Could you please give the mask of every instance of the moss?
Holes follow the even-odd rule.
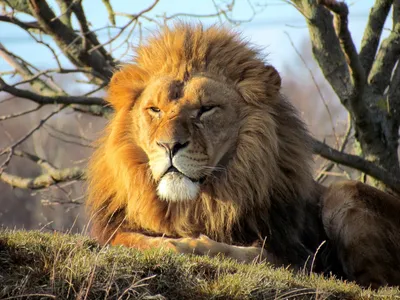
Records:
[[[250,265],[240,264],[228,259],[180,255],[156,249],[142,252],[124,247],[100,247],[92,240],[85,236],[44,233],[36,231],[20,231],[2,230],[0,234],[0,298],[10,297],[40,299],[52,298],[63,299],[124,299],[128,298],[139,299],[290,299],[387,299],[400,297],[400,290],[388,288],[376,292],[365,290],[354,284],[340,281],[333,278],[324,278],[318,275],[295,274],[285,269],[276,269],[264,264],[256,264]]]

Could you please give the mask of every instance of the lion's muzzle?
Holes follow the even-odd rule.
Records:
[[[199,194],[200,190],[200,183],[192,181],[192,180],[183,174],[179,172],[168,172],[163,176],[158,184],[157,189],[157,194],[162,200],[174,202],[187,201],[191,201],[196,200]]]
[[[169,142],[161,141],[157,141],[158,147],[165,151],[162,160],[161,157],[156,161],[159,168],[162,164],[164,171],[163,171],[157,186],[157,194],[162,200],[174,202],[183,201],[192,201],[197,199],[199,195],[201,182],[204,177],[203,164],[208,162],[208,157],[202,153],[201,158],[194,149],[193,144],[188,141],[184,142],[179,142],[175,141]]]

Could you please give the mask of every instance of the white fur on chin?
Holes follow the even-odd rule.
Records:
[[[187,201],[191,201],[196,200],[200,191],[199,183],[194,182],[185,176],[181,174],[173,172],[174,173],[169,173],[162,177],[158,185],[157,189],[157,193],[159,197],[163,200],[172,202]]]

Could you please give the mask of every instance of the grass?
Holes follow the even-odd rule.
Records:
[[[143,252],[123,247],[101,247],[93,240],[81,235],[70,235],[46,233],[35,231],[22,231],[0,230],[0,299],[50,299],[165,299],[395,299],[400,298],[400,289],[385,288],[376,292],[366,289],[362,289],[357,285],[315,275],[295,274],[285,269],[275,269],[265,264],[240,264],[228,259],[202,257],[187,255],[179,255],[157,249]]]

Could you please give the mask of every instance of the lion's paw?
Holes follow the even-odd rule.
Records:
[[[220,255],[227,257],[232,258],[240,262],[250,263],[256,261],[261,261],[267,258],[267,253],[264,249],[256,247],[243,247],[230,245],[223,243],[217,242],[211,239],[204,235],[200,235],[199,238],[188,238],[172,239],[167,242],[172,247],[174,247],[174,250],[179,253],[202,255],[206,255],[212,257]]]

